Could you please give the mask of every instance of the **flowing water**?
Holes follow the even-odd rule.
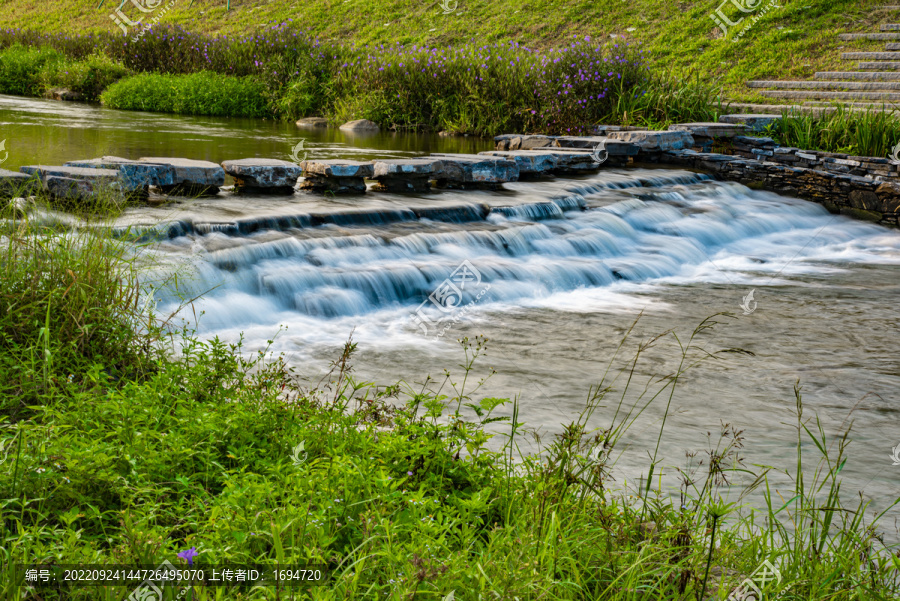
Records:
[[[359,379],[387,384],[401,380],[418,390],[429,375],[439,383],[446,368],[460,381],[460,337],[487,336],[488,350],[475,372],[497,371],[478,394],[519,399],[521,420],[543,433],[545,442],[583,409],[591,386],[598,383],[625,332],[638,320],[623,354],[626,359],[639,342],[670,330],[636,367],[636,382],[669,373],[678,366],[679,348],[703,320],[718,313],[716,328],[698,333],[693,345],[705,351],[738,347],[753,354],[731,354],[700,364],[682,379],[672,399],[659,452],[668,475],[664,485],[675,485],[675,469],[688,466],[686,454],[716,443],[723,422],[743,430],[745,463],[791,470],[796,462],[794,382],[801,384],[806,417],[818,415],[829,433],[853,421],[851,456],[843,472],[846,492],[860,490],[881,509],[900,496],[900,465],[892,465],[891,448],[900,444],[898,339],[900,287],[900,231],[829,214],[816,204],[750,189],[677,169],[605,169],[589,176],[510,184],[498,192],[437,192],[413,196],[369,192],[363,197],[328,198],[300,192],[291,197],[220,196],[130,209],[117,223],[138,236],[160,266],[146,277],[156,283],[177,272],[180,289],[158,288],[155,297],[160,312],[174,310],[182,299],[205,293],[179,315],[191,321],[198,315],[200,334],[234,340],[243,335],[246,350],[280,352],[312,382],[326,372],[350,334],[359,345],[354,371]],[[110,154],[128,157],[169,155],[217,161],[254,156],[285,158],[302,137],[305,151],[316,157],[413,156],[429,152],[475,152],[490,145],[483,140],[389,135],[350,139],[335,131],[311,134],[280,123],[122,113],[90,107],[0,97],[0,117],[12,164],[45,163]],[[648,407],[625,436],[616,474],[620,483],[633,483],[646,472],[668,401],[666,396]],[[591,419],[591,425],[604,428],[613,414],[623,378]]]

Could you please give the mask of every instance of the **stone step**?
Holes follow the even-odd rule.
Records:
[[[743,135],[747,133],[748,128],[742,124],[726,123],[722,122],[716,123],[686,123],[669,125],[668,131],[680,131],[689,133],[693,138],[731,138]]]
[[[900,50],[900,43],[895,42],[893,43],[887,43],[885,46],[885,50],[888,51],[896,51]]]
[[[862,62],[858,63],[858,69],[869,69],[884,72],[890,70],[896,71],[896,70],[900,69],[900,62],[894,61],[892,62],[885,61],[881,62]]]
[[[8,198],[15,196],[21,196],[25,197],[33,195],[41,188],[40,180],[36,177],[27,173],[10,171],[4,169],[0,169],[0,197]]]
[[[111,156],[105,156],[101,158],[66,162],[63,166],[97,169],[107,169],[118,170],[126,189],[133,191],[146,189],[151,186],[165,187],[176,185],[176,170],[170,165],[156,164],[137,161]]]
[[[168,165],[175,169],[175,184],[171,186],[160,186],[164,191],[190,195],[215,195],[225,182],[225,172],[221,165],[207,161],[168,157],[142,157],[137,160],[144,163]]]
[[[719,122],[724,123],[739,124],[747,126],[753,132],[761,132],[769,125],[781,118],[781,113],[740,113],[720,115]]]
[[[284,160],[251,158],[251,159],[230,160],[222,163],[222,167],[225,172],[234,178],[236,189],[243,190],[266,191],[276,193],[292,193],[297,181],[302,174],[302,170],[299,165]]]
[[[376,160],[373,165],[374,170],[373,179],[378,180],[377,190],[392,192],[421,192],[428,191],[431,187],[431,180],[437,179],[443,171],[443,162],[437,158],[413,158],[411,159],[388,159]]]
[[[852,80],[875,81],[900,81],[900,73],[892,72],[847,72],[842,71],[838,72],[817,72],[814,78],[824,80]]]
[[[834,112],[836,109],[832,102],[827,106],[817,106],[812,103],[803,104],[785,105],[760,104],[756,103],[736,103],[732,102],[725,105],[728,110],[739,111],[755,114],[789,114],[809,113],[815,115],[820,115],[826,113]]]
[[[900,104],[890,102],[874,103],[852,102],[839,103],[844,108],[848,108],[852,110],[863,111],[867,111],[892,112],[898,108]],[[825,107],[834,107],[834,102],[816,101],[809,101],[804,104],[808,106]]]
[[[843,41],[864,40],[882,41],[891,40],[900,40],[900,33],[851,33],[849,34],[839,34],[838,38]]]
[[[880,31],[900,31],[900,24],[884,24],[880,26]]]
[[[348,160],[335,160],[309,160],[301,162],[300,166],[303,171],[304,181],[299,185],[303,189],[318,191],[327,191],[335,193],[364,193],[366,189],[365,180],[374,177],[374,163]]]
[[[763,90],[758,93],[767,97],[797,100],[814,99],[853,100],[880,100],[891,101],[900,100],[900,92],[896,93],[886,92],[845,92],[811,91]]]
[[[751,88],[801,89],[842,90],[861,90],[865,91],[892,90],[900,90],[900,81],[890,82],[842,81],[771,81],[760,80],[756,81],[748,81],[747,86]]]
[[[547,145],[551,147],[558,147],[562,149],[579,149],[590,152],[597,148],[602,142],[608,154],[612,156],[636,156],[640,149],[635,145],[610,138],[606,136],[559,136],[554,143]],[[598,126],[602,131],[606,131],[608,135],[615,132],[630,131],[647,131],[649,130],[629,129],[614,129],[614,126]]]
[[[499,188],[503,183],[517,181],[519,177],[519,168],[515,159],[472,154],[445,154],[438,153],[431,155],[442,161],[442,170],[437,179],[439,186],[449,188]]]
[[[845,60],[882,60],[887,61],[900,59],[900,52],[879,52],[847,52],[841,53],[841,58]]]
[[[519,150],[511,151],[493,150],[480,152],[479,155],[493,156],[515,160],[519,168],[520,176],[539,176],[552,174],[557,169],[560,159],[559,154],[548,150],[532,150]]]

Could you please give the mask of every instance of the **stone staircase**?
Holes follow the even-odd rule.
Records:
[[[813,81],[791,81],[759,80],[746,82],[748,87],[759,90],[759,94],[773,100],[773,104],[730,104],[731,108],[751,113],[778,113],[785,111],[821,113],[833,110],[836,103],[852,110],[866,110],[891,111],[900,109],[900,23],[881,25],[879,33],[859,33],[841,34],[837,37],[843,41],[865,40],[886,42],[884,51],[866,52],[843,52],[840,59],[855,62],[855,66],[845,71],[817,72]],[[883,9],[900,11],[900,5],[888,5]]]

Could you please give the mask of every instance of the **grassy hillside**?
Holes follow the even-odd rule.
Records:
[[[744,5],[759,7],[744,20],[763,14],[737,43],[724,39],[709,16],[720,4],[715,0],[670,2],[661,0],[458,0],[456,12],[444,15],[439,1],[377,0],[309,0],[299,6],[292,0],[231,0],[231,11],[226,11],[227,0],[176,0],[159,22],[210,33],[244,34],[290,18],[324,40],[375,44],[402,43],[455,44],[472,40],[488,42],[511,40],[537,48],[547,48],[586,35],[640,42],[652,54],[656,66],[682,73],[694,71],[702,78],[721,83],[732,100],[761,100],[743,85],[747,79],[805,79],[822,70],[842,70],[853,65],[840,59],[841,50],[875,50],[884,46],[876,42],[845,42],[837,40],[837,33],[877,31],[878,25],[900,18],[897,12],[883,8],[890,0],[744,0]],[[50,33],[82,33],[90,31],[113,31],[117,28],[109,16],[121,0],[87,0],[0,0],[0,21],[10,28],[38,29]],[[133,19],[142,13],[129,1],[122,11]],[[738,12],[730,3],[726,13],[735,18]]]

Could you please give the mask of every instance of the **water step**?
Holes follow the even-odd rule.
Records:
[[[817,72],[814,78],[825,80],[853,80],[876,81],[891,81],[895,80],[900,81],[900,73],[892,72]]]
[[[884,24],[880,26],[880,30],[883,31],[900,31],[900,24]]]
[[[841,54],[841,58],[845,60],[895,60],[900,59],[900,52],[845,52]]]
[[[748,81],[747,86],[751,88],[801,89],[840,90],[900,90],[900,81],[894,82],[834,81]]]
[[[862,40],[887,41],[888,40],[900,40],[900,33],[853,33],[849,34],[839,34],[838,36],[839,40],[845,41]]]
[[[891,70],[896,70],[900,69],[900,62],[895,61],[891,62],[884,61],[882,62],[862,62],[858,63],[858,69],[868,69],[880,71]]]
[[[900,100],[900,93],[882,92],[839,92],[817,91],[798,91],[764,90],[759,92],[761,95],[773,98],[778,98],[798,100],[813,99],[852,100],[882,100],[891,101]]]

